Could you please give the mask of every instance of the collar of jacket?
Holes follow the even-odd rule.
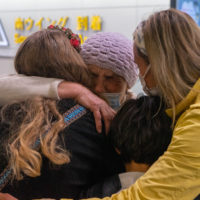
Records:
[[[195,84],[192,89],[188,94],[185,99],[183,99],[180,103],[179,102],[175,108],[175,114],[176,116],[180,114],[180,113],[188,108],[197,96],[199,93],[200,95],[200,77],[197,82]],[[166,112],[168,115],[168,116],[172,118],[173,116],[173,110],[171,109],[167,109]]]

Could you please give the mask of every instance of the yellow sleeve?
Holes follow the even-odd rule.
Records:
[[[170,145],[164,155],[159,158],[157,162],[156,161],[143,177],[137,180],[137,182],[128,189],[114,195],[110,198],[103,198],[106,200],[168,200],[172,199],[177,200],[193,200],[200,192],[200,109],[196,108],[191,110],[186,111],[179,119],[177,123],[173,133],[173,137]],[[94,200],[98,198],[93,198]]]

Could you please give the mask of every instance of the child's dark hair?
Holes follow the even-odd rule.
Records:
[[[165,112],[163,105],[161,105],[160,97],[150,97],[144,96],[137,99],[132,99],[127,101],[121,108],[113,120],[108,135],[114,145],[121,153],[122,158],[125,163],[130,163],[132,160],[137,163],[149,164],[153,164],[167,149],[171,141],[172,134],[172,130],[171,126],[172,124],[172,120]]]

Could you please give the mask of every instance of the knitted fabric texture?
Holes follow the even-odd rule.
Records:
[[[92,64],[102,68],[111,70],[112,71],[118,75],[123,77],[127,83],[130,89],[134,84],[135,84],[138,78],[139,70],[137,66],[138,65],[134,63],[133,46],[133,42],[124,36],[118,33],[110,32],[101,32],[94,34],[88,38],[82,46],[82,49],[80,53],[86,65],[88,65]]]

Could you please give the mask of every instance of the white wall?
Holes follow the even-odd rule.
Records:
[[[102,22],[102,31],[107,32],[109,31],[114,32],[118,32],[132,39],[132,34],[139,22],[147,18],[151,14],[156,11],[170,8],[170,0],[108,0],[75,0],[71,1],[67,0],[19,0],[0,0],[0,18],[9,41],[9,47],[0,47],[0,74],[11,73],[15,73],[13,66],[13,58],[20,44],[15,44],[14,39],[14,34],[18,33],[21,35],[27,36],[38,30],[37,27],[33,27],[30,31],[23,31],[15,30],[14,25],[15,19],[19,17],[24,19],[31,17],[36,22],[42,17],[46,18],[48,17],[52,19],[57,20],[61,17],[68,16],[69,20],[67,22],[65,26],[71,28],[74,32],[82,34],[85,36],[89,36],[95,32],[93,30],[83,31],[76,31],[76,18],[78,15],[91,17],[93,15],[97,15],[101,16]],[[141,91],[140,83],[138,82],[134,88],[137,94]],[[47,22],[44,22],[43,27],[44,28],[48,25]],[[8,56],[12,58],[4,58]]]

